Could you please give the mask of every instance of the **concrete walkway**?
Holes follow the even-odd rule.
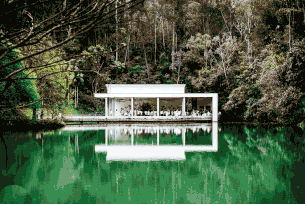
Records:
[[[167,122],[173,121],[177,122],[182,121],[207,121],[212,120],[212,116],[122,116],[120,117],[110,116],[66,116],[64,118],[64,122],[118,122],[123,121],[121,122],[131,121],[135,121],[135,122],[139,121],[143,122],[164,121],[164,122],[169,121]]]

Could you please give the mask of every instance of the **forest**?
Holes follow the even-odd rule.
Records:
[[[27,109],[33,111],[31,120],[35,120],[40,110],[44,110],[53,117],[60,113],[64,115],[72,112],[81,113],[103,112],[103,102],[94,98],[94,93],[102,93],[106,91],[105,84],[186,84],[186,93],[218,93],[219,101],[220,121],[250,122],[288,124],[303,124],[305,103],[303,80],[304,71],[305,33],[304,17],[305,13],[305,3],[300,0],[287,1],[283,0],[158,0],[66,0],[59,1],[43,0],[5,0],[0,5],[0,115],[2,121],[13,118],[20,121]]]

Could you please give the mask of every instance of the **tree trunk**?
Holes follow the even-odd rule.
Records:
[[[32,119],[33,121],[37,121],[37,108],[35,107],[32,108],[33,112]]]
[[[78,106],[78,86],[77,88],[77,93],[76,97],[77,95],[76,102],[76,106]]]
[[[8,149],[5,138],[7,138],[5,136],[1,136],[0,139],[0,141],[3,140],[2,144],[3,143],[5,147],[4,146],[5,150],[5,161],[6,159],[5,168],[6,166],[5,170],[5,174],[2,174],[6,176],[8,173]]]
[[[117,0],[115,0],[116,2],[115,1],[116,15],[116,61],[118,61],[118,37],[117,39],[118,35],[117,37],[118,33],[118,27],[117,12]]]
[[[162,27],[163,41],[163,46],[165,51],[165,44],[164,37],[165,39],[164,35],[165,37],[164,30],[164,20],[162,16]]]
[[[169,36],[170,34],[168,25],[168,21],[167,23],[167,32]]]
[[[44,110],[42,108],[41,113],[41,114],[40,118],[43,119],[44,115]]]
[[[94,98],[94,93],[96,93],[95,85],[94,84],[95,80],[93,80],[92,83],[92,95]]]
[[[130,38],[130,34],[129,36],[127,46],[125,57],[124,63],[126,63],[127,58],[129,62],[129,48]]]
[[[178,50],[177,43],[178,39],[177,41],[177,35],[178,37],[177,32],[175,32],[176,38],[176,50]]]
[[[75,109],[76,107],[76,86],[75,89],[75,95],[74,93],[75,99]]]
[[[250,63],[250,59],[251,61],[250,54],[250,19],[248,15],[248,24],[249,28],[248,39],[248,51],[249,65]]]
[[[289,12],[289,50],[291,53],[291,38],[290,25],[291,27],[290,20],[291,12]]]
[[[68,92],[67,101],[69,105],[69,97],[70,87],[68,87]]]
[[[130,53],[129,48],[130,50],[129,45],[130,47],[130,42],[131,36],[129,34],[128,46],[127,44],[128,48],[128,52],[127,59],[127,64],[130,60],[130,56],[129,58]]]
[[[43,87],[42,89],[42,95],[41,99],[42,98],[41,102],[41,106],[42,108],[44,104],[43,103]]]
[[[148,64],[147,59],[146,52],[144,44],[143,43],[144,52],[146,65],[147,71],[148,69]]]
[[[157,29],[156,24],[157,20],[156,19],[156,14],[155,16],[155,20],[154,18],[155,26],[155,64],[156,62],[157,48],[156,38],[157,36],[156,31]]]
[[[179,84],[180,74],[180,64],[178,70],[178,75],[177,84]]]
[[[175,34],[174,29],[175,31],[174,26],[175,28],[175,21],[173,24],[173,37],[172,50],[172,63],[174,63],[174,58],[175,44]]]
[[[76,87],[75,90],[75,109],[77,107],[78,103],[78,87]]]
[[[69,87],[68,89],[69,85],[69,80],[68,75],[67,73],[65,77],[66,81],[66,91],[65,98],[67,101],[69,93]]]

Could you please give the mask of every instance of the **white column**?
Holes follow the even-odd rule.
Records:
[[[131,144],[133,147],[134,139],[134,128],[131,128]]]
[[[108,98],[108,116],[111,116],[110,111],[112,106],[112,102],[110,98]]]
[[[212,117],[212,121],[214,121],[214,108],[213,110],[214,97],[212,97],[212,100],[210,108],[211,110]]]
[[[112,110],[113,108],[112,112],[112,116],[115,116],[115,98],[113,98],[112,101]]]
[[[183,97],[182,106],[182,116],[183,116],[187,115],[185,113],[185,97]]]
[[[108,98],[105,98],[105,116],[107,117],[109,115],[108,112]]]
[[[183,146],[185,146],[185,137],[186,129],[184,128],[182,128],[182,134]]]
[[[107,126],[105,129],[105,144],[107,147],[108,143],[108,131],[109,133]]]
[[[109,103],[111,100],[111,114],[108,115],[112,116],[113,110],[113,100],[109,98]],[[109,111],[110,109],[110,108],[109,106]],[[108,105],[110,106],[110,104]]]
[[[213,113],[212,117],[212,121],[214,122],[218,122],[218,95],[216,92],[215,94],[212,98],[212,107],[211,105],[212,111],[212,115]]]
[[[218,151],[218,122],[213,122],[212,125],[212,146],[214,150],[214,151]]]
[[[157,97],[157,116],[159,116],[160,109],[159,104],[160,106],[160,97]]]
[[[131,112],[132,112],[131,116],[135,116],[133,115],[134,113],[134,98],[132,96],[131,101]]]
[[[159,142],[160,132],[159,126],[158,125],[157,132],[157,146],[159,146]]]

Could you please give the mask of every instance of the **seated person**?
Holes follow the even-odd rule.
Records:
[[[196,111],[194,110],[193,109],[192,116],[196,116]]]
[[[166,112],[166,116],[169,116],[170,115],[170,111],[168,109]]]

